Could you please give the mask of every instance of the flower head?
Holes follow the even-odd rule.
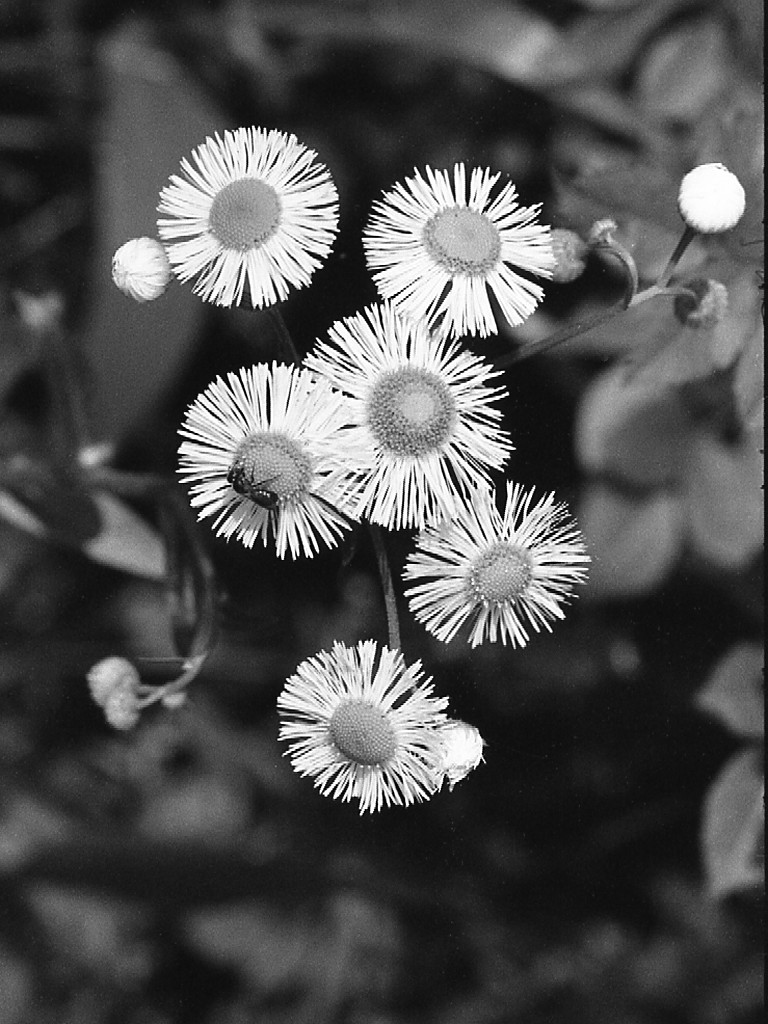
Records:
[[[302,663],[288,680],[277,701],[281,724],[279,738],[289,743],[287,753],[295,770],[302,776],[313,776],[320,793],[346,801],[359,800],[361,813],[395,804],[404,806],[430,798],[436,790],[441,754],[439,729],[446,719],[447,699],[434,696],[430,680],[424,680],[419,662],[406,666],[401,652],[384,647],[378,652],[376,642],[368,640],[351,648],[339,643]]]
[[[194,292],[206,300],[225,307],[240,303],[247,282],[253,308],[267,306],[287,297],[289,286],[305,287],[332,247],[337,225],[337,191],[325,166],[316,161],[316,153],[300,144],[295,136],[250,126],[210,137],[181,163],[182,175],[173,175],[160,194],[158,229],[173,269],[182,282],[195,278]]]
[[[403,578],[412,585],[406,592],[412,613],[440,640],[448,642],[465,622],[473,622],[469,639],[473,647],[488,639],[523,647],[529,640],[528,627],[551,629],[550,621],[565,617],[561,605],[568,597],[574,584],[584,581],[589,560],[581,535],[569,519],[565,505],[556,504],[552,493],[533,503],[534,489],[526,492],[521,485],[508,483],[504,515],[498,511],[492,493],[484,488],[446,524],[429,527],[418,537],[416,549],[406,562]]]
[[[148,237],[141,237],[129,240],[117,249],[112,260],[112,277],[115,284],[126,295],[138,302],[144,302],[154,300],[164,293],[172,275],[168,258],[162,244],[156,239]]]
[[[249,548],[260,537],[265,545],[273,532],[279,557],[315,554],[321,541],[332,547],[348,524],[348,503],[355,486],[357,470],[371,458],[354,431],[347,429],[348,412],[346,399],[307,371],[277,364],[258,364],[216,380],[190,405],[180,432],[184,440],[179,449],[181,481],[191,485],[191,502],[202,518],[213,516],[217,533],[227,538],[234,534]]]
[[[678,205],[681,216],[689,227],[700,233],[717,233],[727,231],[736,225],[744,213],[746,202],[745,191],[738,178],[721,163],[709,163],[696,166],[683,177],[679,190]]]
[[[459,720],[450,720],[440,727],[440,749],[441,753],[440,772],[437,785],[439,789],[447,779],[450,790],[476,768],[483,759],[484,741],[477,728]]]
[[[349,397],[356,438],[373,450],[375,461],[357,496],[357,510],[373,522],[391,528],[423,527],[427,522],[453,515],[459,491],[473,487],[491,469],[501,469],[513,447],[499,426],[501,413],[491,404],[505,392],[490,382],[498,375],[487,364],[452,341],[431,336],[423,325],[401,319],[387,303],[369,308],[332,326],[328,342],[320,343],[307,358],[305,364]]]
[[[519,207],[515,185],[507,182],[492,200],[491,193],[500,176],[485,169],[472,169],[467,196],[467,172],[464,164],[454,165],[452,186],[449,171],[435,171],[427,166],[425,179],[417,169],[415,176],[397,184],[376,203],[363,237],[368,265],[381,295],[395,304],[400,314],[425,321],[445,335],[458,337],[468,333],[486,336],[498,331],[489,296],[494,295],[505,321],[517,326],[532,314],[544,294],[542,287],[527,276],[551,277],[555,265],[549,228],[536,223],[540,207]]]

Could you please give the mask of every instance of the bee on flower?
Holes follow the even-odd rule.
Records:
[[[355,515],[353,500],[361,474],[370,464],[370,451],[350,424],[351,417],[345,397],[304,369],[275,364],[257,364],[213,381],[189,407],[180,431],[183,441],[179,448],[181,481],[191,487],[191,503],[201,519],[212,517],[216,533],[228,539],[234,535],[249,549],[260,538],[265,545],[273,534],[278,557],[314,556],[320,545],[335,546]]]

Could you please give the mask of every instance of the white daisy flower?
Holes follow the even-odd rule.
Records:
[[[571,593],[573,585],[585,581],[589,559],[583,539],[563,504],[557,504],[552,492],[534,503],[534,491],[508,482],[504,515],[498,511],[492,491],[483,489],[446,524],[429,527],[419,536],[414,553],[407,559],[403,575],[406,582],[416,584],[404,591],[415,618],[440,640],[448,643],[465,623],[471,622],[470,643],[474,647],[486,640],[508,642],[522,648],[529,640],[529,627],[538,632],[543,627],[551,631],[551,621],[565,617],[562,605]]]
[[[439,766],[440,771],[436,784],[439,789],[446,780],[451,791],[458,782],[462,780],[484,760],[483,755],[484,740],[476,727],[457,719],[450,719],[440,729],[440,740],[441,758]]]
[[[423,325],[401,319],[389,303],[372,306],[332,326],[328,341],[319,343],[304,363],[349,397],[356,440],[371,447],[376,462],[364,479],[357,497],[356,512],[387,528],[421,528],[428,522],[454,515],[458,493],[471,489],[492,470],[502,468],[514,447],[499,426],[501,412],[491,404],[504,394],[504,388],[491,383],[499,374],[456,342],[431,336]]]
[[[250,549],[259,537],[265,545],[273,533],[278,557],[316,554],[320,542],[334,547],[354,512],[349,506],[359,469],[369,464],[370,455],[355,432],[348,428],[348,402],[326,383],[305,370],[273,363],[257,365],[215,380],[190,406],[179,434],[185,439],[179,448],[181,481],[191,486],[191,503],[201,519],[213,516],[217,534],[228,538],[234,535]]]
[[[407,805],[430,798],[436,791],[436,779],[440,779],[441,751],[440,727],[446,720],[447,699],[434,696],[430,679],[424,680],[420,661],[406,667],[401,651],[383,648],[379,651],[376,642],[368,640],[351,648],[339,643],[302,663],[288,680],[276,703],[281,720],[279,738],[290,743],[286,752],[299,775],[314,777],[314,784],[321,793],[344,801],[359,800],[361,814],[391,805]]]
[[[239,305],[247,282],[252,307],[264,307],[287,297],[290,287],[304,287],[329,253],[337,230],[338,195],[327,169],[316,160],[316,153],[300,144],[295,136],[251,126],[215,135],[193,151],[191,160],[181,160],[181,175],[173,175],[160,193],[158,229],[174,272],[183,281],[195,279],[193,291],[207,301],[223,306]]]
[[[367,261],[380,294],[394,303],[400,314],[427,321],[432,328],[455,338],[468,334],[492,335],[499,331],[489,299],[493,295],[505,320],[514,326],[523,323],[534,311],[543,296],[543,289],[527,275],[551,278],[555,265],[550,229],[535,222],[541,207],[519,207],[515,185],[507,182],[492,200],[491,193],[501,175],[482,168],[471,170],[468,197],[465,165],[459,162],[453,169],[453,187],[448,172],[427,167],[425,179],[417,169],[415,176],[397,184],[376,203],[363,237]]]

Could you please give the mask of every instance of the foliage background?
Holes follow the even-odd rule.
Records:
[[[756,0],[588,0],[522,4],[498,0],[157,3],[4,0],[0,5],[0,622],[0,1022],[455,1024],[739,1024],[759,1020],[762,998],[759,841],[761,557],[760,459],[762,195],[761,4]],[[219,640],[183,709],[148,713],[129,735],[111,733],[89,701],[83,675],[100,656],[159,657],[173,655],[160,528],[153,508],[87,492],[73,456],[80,444],[109,444],[118,467],[172,473],[182,410],[215,374],[276,355],[277,339],[265,314],[207,309],[181,286],[147,307],[134,306],[111,285],[108,263],[117,244],[153,230],[158,189],[184,156],[210,132],[252,123],[293,131],[329,165],[341,193],[341,233],[327,266],[283,310],[299,350],[376,296],[363,264],[360,233],[373,197],[416,166],[465,160],[509,173],[526,203],[542,201],[547,222],[579,228],[611,215],[647,283],[660,271],[681,229],[674,205],[679,175],[699,161],[720,159],[740,176],[749,195],[746,218],[724,241],[691,247],[681,267],[729,284],[730,316],[716,331],[691,332],[659,302],[508,372],[514,477],[574,502],[595,560],[592,580],[563,624],[522,651],[437,644],[404,617],[404,651],[423,660],[458,715],[478,725],[487,742],[486,763],[458,787],[423,806],[366,817],[317,795],[280,757],[274,699],[297,662],[333,641],[386,636],[373,557],[364,542],[296,565],[201,534],[216,564],[222,596]],[[543,308],[522,328],[476,347],[495,359],[599,308],[622,293],[617,267],[595,256],[577,283],[549,288]],[[411,540],[391,540],[397,565]]]

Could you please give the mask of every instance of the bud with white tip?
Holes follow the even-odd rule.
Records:
[[[746,202],[745,192],[738,178],[721,163],[709,163],[696,166],[683,177],[678,195],[678,209],[687,226],[697,232],[707,234],[728,231],[736,225],[744,213]]]
[[[440,727],[440,777],[436,788],[440,788],[447,778],[450,790],[463,779],[483,760],[484,741],[475,727],[459,720],[451,720]]]
[[[133,238],[120,246],[115,253],[112,260],[112,278],[117,287],[128,296],[138,302],[152,301],[163,294],[172,276],[170,265],[164,248],[158,240],[149,237]]]

